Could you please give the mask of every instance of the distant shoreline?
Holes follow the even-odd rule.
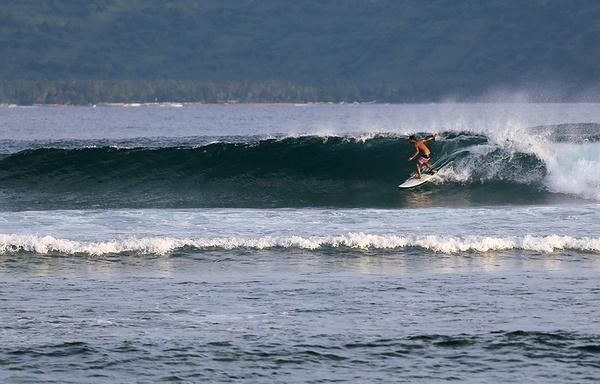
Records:
[[[504,103],[524,102],[547,103],[600,102],[600,87],[591,86],[586,92],[573,89],[544,88],[540,86],[529,88],[490,88],[469,91],[451,88],[440,89],[424,86],[420,88],[398,83],[379,83],[363,84],[350,81],[325,83],[315,85],[276,81],[252,82],[240,81],[223,83],[193,80],[51,80],[12,79],[14,80],[0,80],[0,104],[19,105],[106,105],[129,104],[309,104],[424,104],[449,102],[470,103]]]

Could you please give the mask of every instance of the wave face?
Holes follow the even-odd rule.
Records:
[[[366,137],[334,136],[312,136],[228,142],[224,141],[195,146],[184,146],[122,148],[118,147],[38,148],[0,156],[0,204],[4,208],[159,207],[299,207],[322,206],[345,207],[402,207],[422,204],[437,205],[515,203],[534,203],[559,198],[557,193],[576,197],[600,200],[600,142],[576,136],[570,139],[553,140],[536,135],[517,141],[487,135],[462,132],[448,132],[439,134],[439,140],[431,143],[433,165],[448,164],[440,171],[438,180],[417,190],[400,191],[395,187],[413,173],[414,165],[406,161],[412,150],[404,135],[377,135]]]

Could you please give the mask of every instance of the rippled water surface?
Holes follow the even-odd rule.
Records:
[[[423,252],[290,252],[266,251],[216,252],[178,252],[166,257],[124,257],[78,258],[23,255],[2,257],[2,344],[0,351],[4,381],[55,382],[167,381],[314,382],[344,381],[387,382],[405,379],[416,382],[460,381],[545,382],[595,382],[599,367],[600,344],[598,310],[600,288],[597,282],[600,264],[594,255],[565,252],[549,255],[513,251],[482,255],[445,255]]]

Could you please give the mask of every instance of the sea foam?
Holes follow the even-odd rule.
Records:
[[[165,255],[179,249],[190,248],[199,250],[214,249],[230,250],[235,249],[293,249],[316,250],[330,248],[347,248],[359,250],[389,250],[409,248],[419,248],[441,253],[478,252],[500,251],[513,249],[549,253],[566,249],[600,254],[600,238],[583,237],[579,238],[556,234],[545,236],[467,236],[463,237],[436,235],[420,236],[384,234],[348,233],[334,236],[298,236],[245,238],[241,237],[189,238],[182,239],[166,237],[131,238],[119,240],[110,240],[94,242],[83,242],[49,236],[0,234],[0,253],[27,252],[41,254],[74,254],[101,255],[127,253]]]

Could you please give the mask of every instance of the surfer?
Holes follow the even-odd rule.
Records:
[[[414,135],[409,136],[409,142],[413,145],[415,149],[415,153],[409,157],[408,161],[412,161],[415,157],[419,156],[417,160],[416,166],[417,172],[417,178],[421,179],[421,165],[425,165],[433,175],[437,172],[429,163],[431,151],[429,149],[425,144],[425,142],[435,140],[435,135],[428,135],[423,139],[419,139]]]

